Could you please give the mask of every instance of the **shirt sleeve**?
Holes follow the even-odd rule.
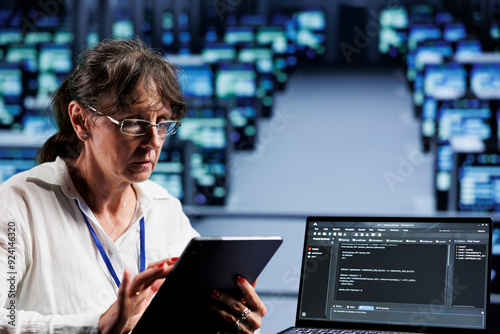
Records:
[[[56,315],[58,314],[44,315],[36,312],[20,310],[17,308],[18,298],[17,292],[21,282],[26,274],[28,265],[26,259],[25,247],[26,242],[22,229],[20,220],[15,218],[6,207],[4,203],[0,203],[0,306],[0,333],[6,333],[10,334],[25,333],[98,333],[98,324],[101,314]]]

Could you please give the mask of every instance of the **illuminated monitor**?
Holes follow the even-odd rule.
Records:
[[[12,64],[0,63],[0,129],[7,129],[9,130],[15,128],[22,111],[22,101],[23,89],[22,80],[23,74],[18,64]]]
[[[113,10],[111,27],[112,31],[111,32],[113,37],[119,39],[126,39],[130,38],[134,36],[134,25],[132,21],[132,14],[129,10],[122,8],[117,8]]]
[[[215,87],[216,97],[221,98],[250,98],[256,96],[256,83],[257,75],[253,65],[247,64],[221,64],[217,70],[215,80]]]
[[[7,45],[17,43],[21,43],[23,39],[22,32],[20,28],[12,28],[2,27],[4,28],[0,28],[0,45]]]
[[[53,34],[50,32],[27,32],[25,35],[24,39],[24,43],[27,44],[34,44],[49,43],[53,42]]]
[[[435,25],[428,24],[424,25],[415,25],[410,27],[408,38],[408,48],[410,51],[415,50],[419,42],[430,39],[434,40],[439,39],[442,37],[441,29]]]
[[[190,159],[190,175],[194,180],[194,192],[192,195],[192,202],[196,205],[224,205],[228,191],[227,178],[227,154],[228,146],[227,113],[226,109],[222,108],[189,108],[188,113],[186,118],[182,120],[182,125],[179,129],[177,135],[180,140],[189,141],[193,142],[194,146]]]
[[[287,52],[288,46],[288,41],[283,27],[275,26],[270,26],[268,27],[260,27],[257,32],[256,39],[257,44],[262,45],[271,45],[273,52],[279,54],[283,54]]]
[[[475,56],[482,53],[483,52],[481,42],[478,40],[461,40],[456,43],[456,47],[455,56],[459,58],[467,58],[474,59]]]
[[[500,154],[497,152],[488,153],[464,153],[456,155],[457,167],[457,175],[456,182],[457,186],[456,207],[456,211],[479,212],[500,212]]]
[[[44,28],[52,30],[60,25],[60,18],[58,14],[59,10],[58,4],[54,4],[54,8],[51,4],[44,8],[39,2],[40,9],[35,9],[19,10],[22,14],[23,18],[21,19],[23,25],[28,25],[25,27],[33,31],[37,31],[37,28]],[[34,6],[34,4],[30,4],[30,6]]]
[[[454,54],[454,62],[467,65],[476,64],[493,64],[495,63],[500,64],[500,52],[485,52],[479,53],[472,55],[461,55]]]
[[[321,10],[304,10],[306,11],[301,11],[294,14],[295,19],[300,30],[301,29],[305,29],[315,31],[322,31],[326,29],[326,23],[325,12]]]
[[[422,3],[420,4],[415,4],[410,6],[409,13],[409,21],[414,24],[418,24],[435,22],[435,9],[433,5],[429,4]]]
[[[23,134],[28,135],[40,135],[44,134],[48,137],[52,136],[53,134],[57,133],[57,126],[54,121],[52,117],[48,115],[38,114],[34,114],[26,113],[22,119],[22,124]]]
[[[226,111],[220,108],[215,109],[209,108],[201,108],[197,109],[189,108],[188,115],[182,122],[182,126],[178,129],[178,137],[182,140],[191,140],[196,146],[213,149],[222,149],[227,146],[226,129],[227,124],[225,115]],[[196,112],[198,116],[191,116]]]
[[[436,131],[435,123],[437,111],[437,102],[435,99],[427,97],[424,101],[422,105],[422,114],[421,129],[421,133],[423,138],[434,138]]]
[[[26,109],[41,110],[45,109],[49,107],[52,95],[63,82],[63,78],[57,75],[53,72],[45,72],[39,72],[37,79],[37,85],[38,87],[36,95],[36,101],[31,101],[28,96],[25,98],[24,105]]]
[[[324,34],[315,32],[311,30],[305,29],[298,29],[296,37],[296,41],[299,46],[304,46],[314,50],[318,49],[322,49],[323,44],[325,40],[325,38]]]
[[[467,73],[463,66],[453,63],[448,63],[440,65],[425,65],[423,85],[425,95],[438,99],[446,100],[447,99],[457,99],[463,97],[467,90]]]
[[[267,17],[264,15],[243,15],[239,20],[239,24],[242,26],[262,26],[267,24]]]
[[[251,27],[241,27],[231,26],[226,28],[226,31],[224,37],[224,42],[229,44],[248,43],[254,42],[255,36],[254,29]]]
[[[92,27],[90,27],[86,38],[87,45],[97,45],[99,41],[99,33],[98,33],[96,28]]]
[[[200,147],[196,147],[191,157],[191,175],[194,179],[194,191],[192,201],[194,205],[201,206],[220,206],[225,205],[228,192],[227,154],[227,149],[209,149]]]
[[[490,37],[494,40],[499,40],[500,38],[500,29],[499,24],[494,22],[494,23],[491,24],[489,31]]]
[[[13,44],[8,47],[5,60],[10,63],[16,63],[20,64],[22,69],[31,72],[36,72],[38,69],[38,56],[36,48],[31,45]]]
[[[177,16],[177,21],[179,29],[180,30],[187,30],[189,25],[189,15],[186,13],[179,13]]]
[[[163,31],[162,34],[162,41],[164,45],[171,45],[174,43],[175,39],[175,37],[173,31]]]
[[[134,34],[134,29],[133,22],[129,19],[119,19],[115,21],[114,20],[112,27],[112,34],[114,38],[121,39],[126,39],[131,38]]]
[[[453,23],[454,19],[452,14],[449,12],[437,12],[435,16],[435,22],[438,24],[449,24]]]
[[[39,60],[39,67],[40,71],[53,71],[57,73],[69,73],[72,69],[72,65],[71,50],[69,45],[65,44],[42,44],[40,49]]]
[[[455,42],[459,40],[461,40],[467,37],[467,33],[465,25],[462,23],[449,23],[444,26],[443,33],[444,40],[451,42]]]
[[[23,92],[22,77],[22,72],[18,64],[0,64],[0,95],[6,99],[12,101],[19,101],[20,98]]]
[[[167,30],[172,30],[174,27],[175,22],[174,17],[172,12],[168,11],[167,11],[162,14],[162,29]]]
[[[449,210],[449,205],[450,193],[453,183],[453,175],[455,168],[453,157],[454,152],[483,152],[488,149],[496,146],[496,140],[493,135],[495,130],[493,126],[496,111],[491,108],[498,109],[498,104],[492,103],[488,101],[473,99],[461,99],[463,100],[442,101],[438,101],[438,108],[436,118],[436,138],[435,178],[436,200],[436,210]]]
[[[407,10],[403,7],[398,7],[396,8],[385,8],[380,11],[379,18],[380,25],[385,28],[404,29],[408,28],[408,15]]]
[[[13,15],[13,10],[11,9],[0,9],[0,24],[1,26],[5,26],[9,25],[9,22],[10,20]]]
[[[491,280],[491,295],[500,295],[500,228],[499,224],[495,222],[493,226],[494,226],[492,233],[492,257]]]
[[[213,85],[214,85],[212,69],[208,65],[192,66],[180,66],[186,75],[186,82],[183,88],[185,94],[189,97],[199,97],[203,98],[208,97],[212,97],[214,93]]]
[[[379,51],[383,54],[387,54],[394,57],[404,50],[406,49],[407,37],[407,31],[398,31],[392,28],[385,27],[381,27],[379,31],[379,43],[378,47]]]
[[[10,14],[5,14],[9,16],[4,18],[7,19],[3,22],[6,22],[8,26],[15,27],[21,27],[24,22],[23,19],[26,15],[26,14],[22,9],[18,9],[16,10],[12,10],[11,9]]]
[[[273,54],[271,49],[265,48],[259,48],[249,47],[247,48],[242,48],[239,52],[238,57],[238,61],[244,63],[254,63],[258,72],[261,73],[271,73],[273,70]]]
[[[235,151],[252,150],[255,148],[257,132],[257,112],[255,106],[237,106],[230,109],[228,115],[229,122],[231,123],[232,129],[231,133],[229,135],[230,140],[233,144]]]
[[[12,146],[12,143],[3,143],[0,139],[0,184],[4,182],[14,175],[21,172],[28,170],[35,167],[36,163],[35,159],[38,152],[38,148],[27,147],[18,147]],[[0,138],[2,135],[0,132]]]
[[[4,97],[0,95],[0,129],[20,129],[20,125],[15,120],[20,116],[22,112],[21,105],[18,103],[9,103]]]
[[[443,63],[446,57],[450,57],[453,53],[453,49],[450,43],[442,41],[427,41],[420,42],[416,49],[408,54],[407,61],[407,76],[408,80],[413,81],[417,75],[422,75],[425,65],[430,64],[439,64]]]
[[[184,202],[185,177],[187,172],[186,165],[186,153],[183,146],[179,146],[179,148],[173,147],[171,149],[170,145],[165,145],[162,149],[156,166],[150,177],[150,179],[166,189],[171,194],[175,197]]]
[[[415,53],[415,67],[417,71],[423,71],[425,64],[439,64],[443,62],[443,58],[450,57],[453,53],[453,48],[449,43],[437,41],[429,41],[423,43],[423,45],[418,47]]]
[[[208,63],[214,63],[226,61],[231,61],[236,59],[236,51],[233,45],[221,43],[212,43],[210,44],[206,44],[202,50],[201,55],[203,60]]]
[[[70,31],[59,30],[54,33],[54,44],[69,44],[73,42],[74,37],[72,32]]]
[[[500,99],[500,63],[496,64],[475,64],[472,68],[470,74],[470,83],[471,89],[477,98],[484,99]]]
[[[210,26],[206,28],[206,32],[205,33],[204,38],[207,43],[215,43],[219,39],[218,34],[216,27],[212,26]]]

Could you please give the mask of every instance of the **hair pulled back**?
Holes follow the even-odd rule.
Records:
[[[56,91],[52,101],[52,111],[58,127],[58,132],[47,140],[38,153],[37,159],[39,163],[54,161],[57,156],[69,159],[75,159],[81,154],[84,144],[78,137],[72,125],[68,110],[69,103],[74,100],[78,102],[83,106],[92,106],[104,114],[109,115],[119,112],[137,102],[136,90],[138,85],[149,94],[160,97],[158,103],[169,101],[172,109],[172,119],[180,120],[185,116],[187,107],[179,80],[180,71],[178,67],[165,60],[162,55],[154,51],[137,37],[127,40],[107,40],[100,43],[93,49],[88,48],[81,53],[78,60],[79,64]]]

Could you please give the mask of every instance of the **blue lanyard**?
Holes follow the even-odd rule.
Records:
[[[77,203],[78,207],[80,210],[84,219],[92,235],[94,241],[105,263],[118,288],[120,285],[120,281],[116,273],[110,260],[94,230],[88,220],[86,216],[81,209]],[[140,223],[140,263],[139,272],[145,271],[145,242],[144,221],[144,217],[142,217]]]

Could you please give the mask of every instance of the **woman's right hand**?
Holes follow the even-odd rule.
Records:
[[[99,332],[103,334],[119,334],[131,332],[146,309],[150,300],[162,285],[165,277],[167,277],[178,258],[175,257],[162,260],[149,264],[146,270],[138,274],[132,279],[129,271],[125,270],[119,290],[117,299],[100,318],[98,326]]]

